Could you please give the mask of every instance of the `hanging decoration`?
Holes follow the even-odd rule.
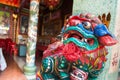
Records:
[[[44,4],[48,7],[49,7],[50,10],[52,10],[56,9],[60,7],[63,1],[64,0],[44,0]]]
[[[0,3],[3,4],[15,7],[20,7],[20,0],[0,0]]]
[[[40,69],[40,70],[37,74],[37,80],[78,80],[97,80],[100,73],[104,70],[105,64],[107,59],[106,56],[108,53],[106,46],[111,46],[116,44],[117,42],[117,41],[113,35],[113,34],[110,33],[107,28],[98,18],[91,14],[79,14],[81,15],[70,16],[63,28],[61,34],[62,39],[55,42],[49,45],[47,49],[43,53],[43,58],[41,62]]]

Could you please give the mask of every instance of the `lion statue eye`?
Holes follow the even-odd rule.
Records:
[[[91,26],[92,26],[90,22],[82,22],[83,25],[85,29],[89,30],[90,28],[91,30]]]

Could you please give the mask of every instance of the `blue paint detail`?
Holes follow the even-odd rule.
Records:
[[[88,34],[92,34],[93,35],[94,34],[92,30],[93,29],[88,30],[84,28],[83,24],[78,24],[77,26],[87,33]]]
[[[98,24],[94,29],[94,34],[98,37],[104,36],[107,35],[113,36],[112,35],[108,30],[107,27],[103,24]]]

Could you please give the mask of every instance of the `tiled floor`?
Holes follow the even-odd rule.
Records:
[[[23,72],[23,67],[25,63],[25,57],[21,57],[17,56],[16,57],[8,55],[9,54],[4,54],[7,64],[7,68],[3,71],[0,71],[0,80],[27,80]],[[36,59],[37,71],[39,69],[40,61],[41,61],[40,58],[37,60]]]
[[[16,62],[14,61],[13,57],[7,54],[4,55],[7,63],[7,68],[3,71],[0,72],[0,80],[27,80],[22,71],[18,66]]]

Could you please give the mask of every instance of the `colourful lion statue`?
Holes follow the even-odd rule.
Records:
[[[70,16],[65,25],[62,29],[61,34],[62,39],[51,44],[48,47],[43,53],[43,58],[41,62],[40,69],[37,73],[37,80],[96,80],[100,73],[103,71],[106,60],[106,56],[108,53],[106,46],[111,46],[116,44],[117,42],[117,41],[114,36],[114,35],[111,34],[103,23],[96,17],[95,16],[88,13],[89,14],[83,14],[72,16]]]

